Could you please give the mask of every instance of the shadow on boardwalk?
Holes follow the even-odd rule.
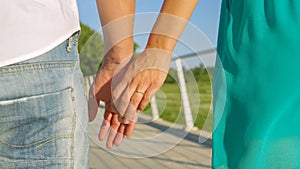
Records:
[[[105,142],[101,142],[97,140],[97,134],[99,130],[99,124],[95,123],[95,122],[89,125],[90,146],[89,156],[90,164],[90,169],[113,169],[117,168],[128,169],[154,169],[152,168],[161,169],[190,169],[194,168],[201,169],[206,169],[210,168],[211,156],[211,139],[203,143],[198,143],[199,135],[200,131],[194,131],[190,133],[187,133],[177,127],[170,128],[170,124],[166,123],[162,121],[150,122],[150,120],[146,118],[141,118],[138,125],[137,124],[133,138],[125,140],[120,147],[116,147],[111,150],[105,149]],[[95,121],[99,122],[101,117],[99,116]]]

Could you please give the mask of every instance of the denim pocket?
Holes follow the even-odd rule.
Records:
[[[46,166],[53,162],[53,160],[70,165],[72,160],[73,153],[74,131],[76,119],[74,108],[74,103],[73,88],[68,88],[61,91],[45,94],[0,101],[0,168],[26,168],[27,165],[30,169],[31,163],[35,163],[33,166],[37,166],[36,163]]]

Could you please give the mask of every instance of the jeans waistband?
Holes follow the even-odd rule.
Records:
[[[53,49],[44,54],[38,56],[31,59],[6,66],[0,68],[0,74],[11,72],[15,72],[24,71],[25,67],[29,68],[30,69],[34,69],[44,68],[46,67],[42,64],[47,64],[46,66],[49,67],[56,67],[59,65],[64,67],[70,67],[74,66],[75,63],[78,63],[79,59],[77,47],[78,46],[79,30],[66,40],[57,46]],[[39,65],[38,68],[35,67],[33,68],[33,65]],[[65,65],[60,65],[63,64]]]

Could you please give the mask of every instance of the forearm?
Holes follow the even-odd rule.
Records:
[[[132,55],[133,53],[134,46],[132,34],[133,34],[134,15],[135,9],[135,0],[97,0],[98,11],[101,22],[103,34],[104,41],[105,55],[104,62],[114,63],[118,64],[125,58]]]
[[[194,9],[197,4],[198,0],[165,0],[162,7],[161,12],[153,28],[148,40],[147,47],[145,48],[157,48],[167,50],[172,52],[175,47],[177,42],[194,10]]]

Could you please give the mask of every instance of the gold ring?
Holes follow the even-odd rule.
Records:
[[[136,90],[135,92],[140,94],[143,95],[144,95],[144,92],[140,90]]]

